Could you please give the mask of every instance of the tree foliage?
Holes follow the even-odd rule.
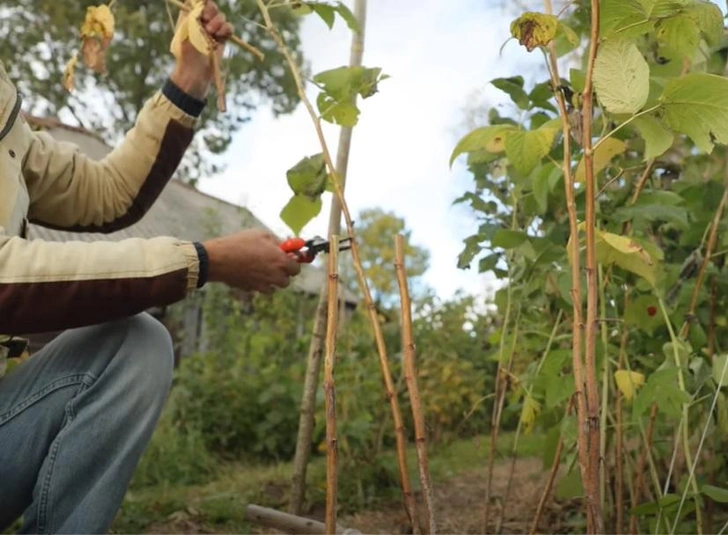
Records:
[[[135,0],[118,1],[114,6],[115,34],[106,57],[107,74],[98,75],[88,69],[78,69],[75,78],[76,90],[70,95],[61,85],[65,65],[79,46],[79,32],[87,7],[98,4],[90,0],[71,2],[50,2],[43,0],[29,0],[21,3],[2,0],[0,4],[3,19],[13,23],[0,26],[0,57],[23,95],[26,110],[33,114],[57,116],[99,133],[109,142],[116,142],[132,125],[144,102],[161,87],[173,64],[170,48],[174,28],[169,14],[176,22],[177,8],[167,11],[164,0],[145,1]],[[233,24],[238,34],[243,35],[266,54],[263,63],[249,53],[229,44],[224,67],[227,80],[228,111],[220,114],[211,103],[203,113],[200,134],[195,138],[183,164],[183,175],[192,181],[221,169],[208,155],[222,153],[229,147],[232,135],[244,124],[259,105],[269,102],[275,114],[290,113],[299,102],[292,77],[269,34],[259,26],[261,16],[254,0],[219,0],[218,4]],[[298,60],[303,64],[299,35],[300,18],[287,7],[270,11],[279,30]]]
[[[620,449],[603,450],[606,477],[600,485],[612,530],[619,510],[624,512],[639,480],[646,480],[649,491],[640,495],[645,505],[634,512],[646,530],[699,532],[707,527],[705,500],[712,500],[705,480],[726,480],[728,465],[714,456],[728,441],[727,397],[715,375],[725,353],[728,274],[725,269],[726,197],[728,81],[725,76],[728,42],[724,36],[721,10],[712,2],[700,0],[602,0],[600,6],[599,46],[593,66],[595,115],[593,119],[596,223],[594,236],[598,266],[598,315],[596,360],[600,384],[603,444]],[[465,153],[475,187],[457,200],[470,205],[480,221],[477,231],[466,240],[459,264],[469,268],[476,260],[479,271],[492,271],[506,283],[495,299],[504,322],[498,334],[500,363],[513,363],[507,403],[520,414],[521,427],[526,431],[538,426],[574,447],[576,435],[566,431],[565,407],[575,390],[570,357],[573,322],[570,244],[576,240],[584,255],[587,176],[581,134],[584,89],[588,66],[586,51],[591,37],[589,3],[577,3],[561,12],[557,25],[550,14],[530,12],[514,21],[511,34],[530,50],[554,48],[560,57],[572,52],[569,70],[556,87],[550,80],[507,78],[491,82],[511,98],[512,109],[502,115],[494,108],[487,123],[463,137],[454,149],[453,160]],[[572,185],[564,183],[565,136],[557,101],[563,97],[570,132]],[[644,447],[650,448],[658,459],[657,474],[636,473],[634,467]],[[578,235],[570,235],[566,187],[574,190]],[[624,485],[618,494],[614,487],[615,458],[626,455],[634,462],[625,461]],[[640,430],[648,426],[652,405],[657,407],[657,428],[653,444],[646,444]],[[677,474],[663,487],[674,446],[681,451]],[[706,428],[712,431],[711,448],[696,441]],[[622,426],[624,441],[616,445],[615,426]],[[671,444],[666,448],[655,445],[664,438]],[[696,460],[715,459],[709,465]]]

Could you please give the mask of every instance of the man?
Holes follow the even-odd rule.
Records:
[[[48,134],[32,132],[19,115],[20,97],[0,64],[0,334],[0,376],[14,334],[67,330],[44,349],[0,379],[0,532],[23,514],[23,533],[95,533],[107,531],[117,512],[137,464],[153,432],[171,384],[173,364],[172,342],[165,328],[142,311],[152,306],[174,303],[209,281],[222,282],[232,287],[268,293],[287,284],[300,270],[298,263],[280,250],[278,241],[267,232],[253,230],[196,244],[171,238],[131,239],[119,242],[57,243],[24,240],[27,222],[68,230],[110,232],[138,222],[171,177],[189,144],[213,76],[209,60],[186,42],[167,84],[147,102],[122,143],[104,159],[96,163],[80,154],[75,146],[54,141]],[[206,32],[220,44],[218,54],[233,30],[213,3],[208,1],[201,19]]]

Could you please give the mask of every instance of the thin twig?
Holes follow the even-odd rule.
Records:
[[[395,265],[400,294],[401,306],[402,337],[404,356],[405,378],[410,398],[415,430],[415,439],[420,480],[429,527],[428,534],[434,535],[437,531],[434,500],[428,461],[426,441],[426,431],[424,414],[421,404],[415,362],[415,347],[412,330],[411,302],[405,268],[405,244],[403,235],[399,234],[395,236]]]
[[[234,35],[233,35],[228,39],[235,44],[253,54],[262,62],[265,58],[265,54],[261,50],[246,42],[240,38]],[[190,7],[181,1],[179,0],[165,0],[165,1],[174,5],[183,11],[188,12],[190,11]]]
[[[621,390],[617,389],[616,396],[616,419],[615,456],[616,470],[615,493],[616,519],[615,532],[619,534],[623,533],[624,519],[624,474],[623,457],[624,453],[623,406],[623,396]],[[626,349],[629,338],[629,330],[627,326],[623,325],[620,341],[618,364],[618,370],[624,369],[626,358]],[[624,311],[629,305],[629,292],[625,290],[624,299]],[[633,502],[633,507],[637,505]]]
[[[649,422],[643,448],[640,454],[635,470],[634,479],[635,477],[633,505],[638,505],[641,499],[641,495],[643,490],[647,493],[647,486],[645,480],[645,467],[651,446],[658,409],[657,403],[653,403],[651,409]],[[631,514],[630,521],[630,535],[636,535],[638,527],[638,516]]]
[[[217,104],[218,110],[222,113],[226,113],[225,81],[222,72],[220,59],[214,47],[210,54],[212,64],[217,96]]]
[[[334,375],[338,312],[338,250],[339,238],[336,234],[330,237],[331,245],[329,254],[328,273],[328,309],[326,339],[325,348],[326,353],[324,365],[324,387],[326,422],[326,438],[327,448],[326,477],[327,482],[325,519],[326,533],[336,533],[336,525],[337,493],[338,483],[338,452],[336,414],[336,403]]]
[[[327,168],[332,179],[336,197],[339,200],[349,236],[351,240],[351,251],[358,282],[364,297],[377,348],[382,373],[394,420],[397,454],[406,512],[411,519],[416,519],[416,505],[409,480],[406,455],[406,440],[404,432],[404,426],[387,355],[387,351],[376,308],[363,268],[350,210],[343,194],[342,186],[331,156],[318,115],[306,93],[301,74],[291,53],[273,23],[263,0],[256,0],[265,21],[267,30],[274,40],[290,68],[300,98],[312,121],[320,143]]]

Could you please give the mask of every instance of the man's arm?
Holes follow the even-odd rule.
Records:
[[[82,155],[74,145],[55,141],[50,135],[42,133],[33,134],[33,140],[23,170],[30,196],[29,218],[32,222],[46,226],[77,231],[111,232],[130,225],[139,220],[154,202],[178,166],[191,140],[197,116],[201,113],[213,75],[211,60],[186,41],[175,51],[176,63],[169,83],[146,103],[124,141],[99,163]],[[215,52],[221,58],[225,42],[232,34],[232,27],[213,1],[208,1],[201,15],[201,22],[209,36],[219,44]],[[180,22],[187,16],[180,13]]]
[[[104,322],[137,313],[153,306],[162,306],[178,301],[204,281],[206,274],[202,272],[195,244],[170,238],[130,239],[119,242],[59,242],[29,241],[16,237],[0,236],[0,333],[17,334],[60,330]]]
[[[32,133],[33,138],[23,170],[30,197],[29,219],[36,224],[80,232],[112,232],[136,223],[153,204],[175,171],[192,139],[196,118],[202,108],[202,103],[186,95],[170,81],[165,87],[147,102],[138,117],[135,125],[127,134],[123,142],[99,162],[82,154],[76,145],[57,141],[46,133]]]

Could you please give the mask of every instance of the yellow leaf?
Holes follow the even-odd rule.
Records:
[[[185,41],[189,41],[201,54],[209,55],[213,50],[216,44],[204,29],[200,20],[205,4],[204,2],[196,2],[194,6],[186,16],[179,23],[171,44],[170,49],[173,55],[177,58],[181,57],[182,51],[182,46]]]
[[[537,415],[540,413],[541,407],[540,403],[530,396],[528,396],[524,399],[521,417],[521,422],[524,427],[524,433],[529,434],[534,427]]]
[[[596,175],[607,167],[612,159],[617,155],[623,153],[626,149],[626,145],[623,141],[612,138],[608,138],[601,143],[595,151],[593,156],[594,174]],[[583,157],[577,168],[575,176],[575,182],[584,183],[586,179],[586,169]]]
[[[103,4],[98,6],[91,6],[87,8],[85,19],[81,29],[81,39],[98,38],[106,45],[110,42],[113,36],[115,22],[113,14],[108,6]]]
[[[188,26],[189,38],[190,43],[202,54],[208,55],[214,50],[214,42],[203,27],[201,21],[201,15],[205,5],[203,2],[199,2],[190,13],[188,18],[189,20]]]
[[[95,72],[102,73],[105,71],[105,57],[106,51],[113,37],[115,23],[113,14],[107,5],[101,5],[97,6],[91,6],[87,8],[85,20],[81,28],[82,52],[84,64]]]
[[[75,86],[75,69],[77,68],[78,60],[78,53],[76,50],[73,55],[66,65],[64,70],[62,83],[64,88],[70,93],[74,90]]]
[[[537,47],[549,44],[556,36],[558,25],[558,21],[557,16],[532,12],[527,12],[517,19],[513,21],[510,28],[511,34],[514,38],[518,39],[520,44],[526,47],[529,52]]]
[[[623,254],[635,254],[648,265],[652,265],[653,263],[652,259],[643,247],[632,239],[628,237],[605,232],[599,231],[599,237],[605,241],[609,246]]]
[[[617,370],[614,375],[616,384],[620,391],[627,401],[629,401],[633,398],[634,394],[638,387],[644,385],[645,381],[645,376],[641,373],[625,370]]]
[[[182,43],[188,39],[189,34],[188,27],[188,23],[189,19],[185,18],[179,23],[174,35],[170,46],[170,50],[174,57],[178,59],[181,57],[182,51]]]

